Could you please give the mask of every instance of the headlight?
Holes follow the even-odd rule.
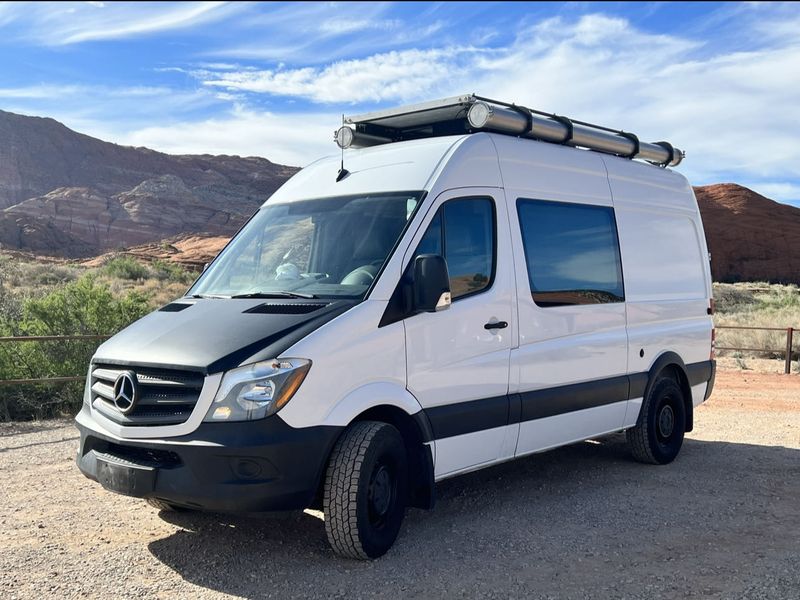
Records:
[[[282,359],[256,363],[227,372],[224,376],[214,400],[204,420],[208,422],[256,420],[274,414],[290,400],[304,379],[311,365],[311,361],[303,359]]]

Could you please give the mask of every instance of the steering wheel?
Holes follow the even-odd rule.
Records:
[[[373,264],[366,264],[358,267],[349,273],[341,280],[340,284],[349,285],[371,285],[377,275],[378,267]]]

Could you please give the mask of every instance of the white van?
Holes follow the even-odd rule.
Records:
[[[323,508],[328,539],[337,553],[358,559],[382,556],[395,541],[407,506],[433,508],[436,481],[526,455],[624,430],[635,460],[662,465],[673,461],[693,423],[693,409],[711,394],[715,371],[709,260],[698,207],[688,180],[671,170],[630,158],[662,158],[663,165],[679,163],[682,153],[666,143],[644,144],[634,136],[471,96],[353,118],[336,136],[341,145],[376,144],[317,161],[292,177],[260,208],[183,297],[144,317],[103,344],[92,359],[82,409],[76,419],[81,438],[77,461],[82,473],[115,492],[144,498],[159,508],[246,511]]]

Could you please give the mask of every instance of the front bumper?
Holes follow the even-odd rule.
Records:
[[[89,410],[85,406],[75,423],[81,433],[77,464],[83,474],[114,492],[145,498],[157,498],[183,507],[226,512],[251,512],[308,508],[313,502],[331,450],[342,428],[322,426],[296,429],[291,427],[276,415],[258,421],[230,423],[203,423],[191,434],[175,438],[130,440],[115,437],[94,426]]]

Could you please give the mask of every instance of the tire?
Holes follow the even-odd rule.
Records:
[[[189,509],[184,508],[167,502],[156,498],[147,498],[146,501],[149,505],[161,511],[170,512],[183,512]]]
[[[386,553],[393,544],[399,532],[405,512],[408,486],[407,459],[403,439],[398,430],[390,424],[372,421],[356,422],[346,430],[333,449],[327,470],[324,488],[323,506],[327,538],[334,551],[341,556],[356,559],[374,559]]]
[[[667,464],[673,461],[680,451],[684,438],[686,423],[686,412],[683,393],[678,383],[671,378],[661,378],[655,382],[644,401],[636,427],[626,430],[626,437],[634,458],[639,462],[651,464]]]

